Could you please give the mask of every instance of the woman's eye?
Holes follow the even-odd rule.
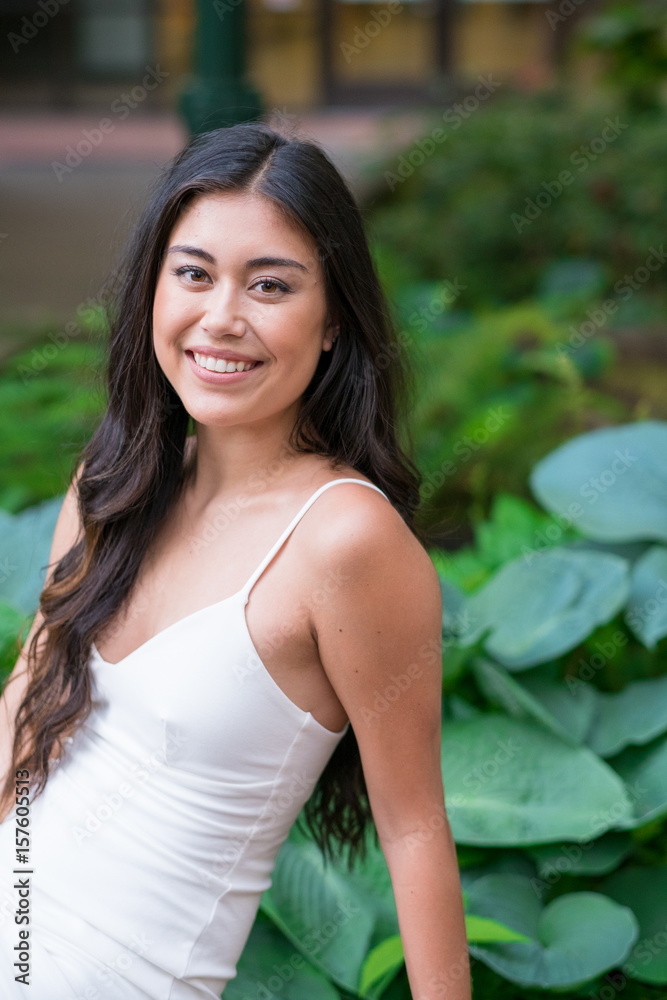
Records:
[[[286,285],[274,279],[266,278],[258,281],[255,286],[256,287],[264,286],[262,290],[268,294],[273,295],[278,291],[281,292],[289,292],[290,290]]]
[[[174,270],[173,273],[178,276],[187,275],[191,278],[193,283],[202,283],[206,280],[208,276],[205,271],[197,267],[190,265],[185,265]]]

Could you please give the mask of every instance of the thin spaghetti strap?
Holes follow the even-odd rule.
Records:
[[[353,478],[341,478],[324,484],[309,498],[292,520],[265,557],[240,592],[244,595],[245,602],[247,603],[251,589],[292,532],[305,513],[323,491],[338,483],[346,483],[351,482],[370,487],[381,493],[389,501],[385,493],[376,486],[366,481]]]

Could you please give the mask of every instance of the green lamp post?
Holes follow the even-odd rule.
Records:
[[[245,80],[245,3],[241,0],[196,0],[197,15],[193,77],[180,96],[179,109],[192,135],[258,118],[264,112],[258,92]]]

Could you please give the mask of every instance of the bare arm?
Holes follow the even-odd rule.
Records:
[[[20,704],[24,696],[27,684],[27,660],[26,655],[33,637],[43,620],[42,613],[38,609],[15,666],[7,681],[0,698],[0,789],[3,785],[10,766],[14,731],[14,721]],[[46,579],[50,582],[55,565],[77,541],[81,528],[76,490],[81,469],[80,467],[63,500],[54,531]],[[10,802],[0,813],[0,822],[10,813],[12,805]]]
[[[409,981],[414,1000],[471,1000],[471,985],[461,886],[455,846],[446,813],[441,768],[441,595],[437,574],[429,557],[405,525],[397,512],[378,496],[361,499],[346,515],[341,506],[321,534],[314,563],[317,573],[333,563],[340,566],[348,583],[332,594],[329,601],[311,608],[311,618],[323,666],[349,717],[358,742],[373,816],[392,880]]]

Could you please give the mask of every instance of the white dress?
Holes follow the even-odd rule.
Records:
[[[0,826],[0,997],[10,1000],[201,1000],[218,997],[232,977],[256,916],[261,893],[270,886],[276,854],[348,726],[334,733],[292,702],[267,671],[252,642],[244,613],[251,589],[310,506],[324,490],[338,483],[355,482],[382,491],[363,480],[342,478],[325,483],[305,503],[242,589],[230,597],[193,613],[161,631],[116,664],[107,663],[92,647],[93,710],[50,772],[45,790],[30,806],[30,988],[15,981],[19,925],[13,921],[25,865],[17,863],[15,808]]]

